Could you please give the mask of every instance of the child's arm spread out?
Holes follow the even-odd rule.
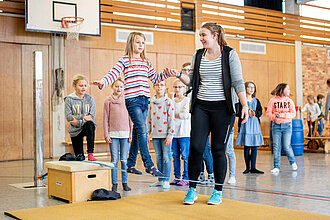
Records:
[[[110,137],[109,134],[109,123],[110,111],[109,106],[110,102],[106,99],[104,103],[103,118],[103,129],[104,137],[105,139]]]
[[[156,72],[152,65],[150,64],[149,68],[148,69],[148,77],[151,81],[153,84],[158,83],[167,79],[168,77],[168,76],[164,71],[160,73],[156,73]]]
[[[307,109],[308,104],[306,104],[302,109],[301,107],[301,112],[305,112]]]
[[[102,85],[103,84],[99,89],[103,89],[105,86],[110,85],[115,81],[117,80],[121,73],[123,73],[123,72],[125,68],[125,62],[123,58],[121,58],[109,72],[105,75],[101,81]]]

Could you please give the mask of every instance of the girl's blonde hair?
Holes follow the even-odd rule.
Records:
[[[81,74],[78,74],[74,76],[73,79],[73,83],[72,84],[74,88],[77,84],[79,82],[77,81],[84,80],[88,83],[86,84],[89,84],[88,80],[86,76]]]
[[[113,86],[114,86],[116,82],[120,82],[124,84],[123,85],[125,84],[123,79],[124,78],[120,77],[113,83],[112,83],[111,87],[113,88]]]
[[[173,81],[173,85],[177,84],[175,83],[180,83],[184,85],[185,86],[186,86],[180,79],[176,79]]]
[[[279,96],[283,97],[284,95],[284,89],[289,85],[286,83],[281,83],[277,85],[275,89],[270,93],[273,95]]]
[[[129,64],[131,64],[131,59],[133,55],[133,46],[136,36],[140,36],[141,37],[146,41],[146,38],[144,34],[140,32],[131,32],[128,37],[127,40],[125,51],[125,56],[126,54],[129,58]],[[140,57],[141,57],[143,61],[147,60],[145,53],[145,49],[141,52]]]
[[[308,94],[307,99],[313,100],[314,103],[315,101],[314,96],[313,95],[309,95]]]
[[[207,22],[209,23],[204,23],[201,27],[201,28],[205,28],[211,31],[211,35],[212,34],[216,33],[217,35],[217,40],[219,45],[222,50],[223,48],[223,47],[228,45],[228,44],[225,38],[225,32],[223,28],[219,25],[217,23],[211,22]]]

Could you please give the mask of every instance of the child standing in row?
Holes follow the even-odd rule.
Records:
[[[121,169],[126,171],[127,167],[127,160],[129,148],[129,143],[131,142],[131,138],[132,124],[125,106],[125,101],[123,93],[124,87],[124,81],[119,77],[112,85],[113,92],[110,96],[106,98],[104,105],[103,118],[103,127],[104,137],[110,148],[111,160],[116,169],[118,167],[119,153],[120,148],[120,153]],[[111,170],[112,184],[112,191],[117,191],[118,183],[118,172],[115,168]],[[132,189],[127,185],[128,180],[128,176],[127,172],[122,172],[122,184],[124,191],[129,191]]]
[[[132,140],[129,152],[129,157],[127,163],[127,173],[139,174],[143,173],[135,168],[138,151],[140,150],[143,162],[147,172],[154,176],[162,176],[162,173],[156,169],[149,153],[147,141],[148,134],[145,121],[147,116],[150,93],[148,82],[148,78],[154,84],[165,80],[169,76],[164,72],[157,74],[155,70],[145,55],[145,35],[139,32],[131,32],[128,37],[124,55],[115,65],[103,78],[101,81],[95,81],[91,84],[99,86],[99,89],[103,89],[105,86],[110,85],[123,73],[124,74],[125,84],[124,92],[125,96],[125,104],[130,117],[133,123],[133,129]]]
[[[248,106],[249,117],[247,123],[241,124],[242,120],[240,117],[238,123],[239,128],[239,132],[237,136],[236,145],[244,145],[244,157],[246,166],[246,170],[242,174],[252,173],[263,174],[264,172],[257,169],[256,170],[257,147],[263,145],[264,143],[261,131],[260,124],[260,119],[259,119],[262,114],[262,109],[259,99],[255,98],[256,92],[256,86],[254,82],[250,81],[249,82],[245,82],[246,94]],[[242,110],[242,106],[240,104],[240,111]]]
[[[155,187],[162,186],[163,189],[167,189],[170,188],[170,183],[169,183],[172,165],[171,150],[171,145],[174,134],[175,125],[174,112],[174,106],[172,101],[165,92],[166,88],[166,83],[163,81],[158,83],[154,84],[154,88],[156,93],[154,97],[150,101],[150,105],[147,120],[147,126],[148,132],[152,137],[152,141],[156,154],[157,166],[160,171],[165,176],[162,178],[158,178],[158,182],[151,184],[150,187]],[[149,137],[148,140],[149,143]]]
[[[83,137],[86,136],[87,138],[87,143],[88,161],[94,161],[96,160],[93,155],[94,147],[95,132],[96,124],[94,120],[96,114],[95,103],[94,99],[91,95],[87,94],[88,82],[87,78],[83,75],[75,75],[73,79],[73,85],[75,92],[71,94],[64,98],[65,104],[65,110],[66,120],[70,123],[68,129],[71,139],[75,155],[77,160],[85,160],[83,149]]]
[[[236,166],[236,157],[233,145],[234,135],[234,126],[233,129],[232,129],[227,142],[226,150],[226,154],[228,158],[229,170],[229,175],[228,184],[235,184],[236,182],[235,174]]]
[[[267,109],[267,115],[270,120],[273,121],[272,125],[272,129],[274,152],[274,169],[270,170],[272,174],[278,174],[280,170],[281,146],[283,147],[289,160],[291,166],[294,171],[298,169],[293,152],[291,145],[292,127],[292,120],[296,115],[295,105],[293,101],[289,98],[290,92],[289,84],[281,83],[270,93],[275,96],[269,101]]]
[[[175,132],[174,137],[172,143],[172,153],[173,157],[174,173],[175,179],[171,183],[171,185],[185,186],[189,184],[188,179],[188,159],[189,155],[190,135],[191,126],[189,109],[189,105],[190,99],[183,95],[187,87],[177,78],[173,83],[174,92],[176,96],[174,100],[175,118]],[[181,167],[180,156],[183,161],[184,165],[184,169],[182,175],[182,181],[181,178]]]
[[[319,121],[319,123],[317,131],[318,131],[320,137],[322,137],[323,132],[324,128],[323,117],[324,119],[323,109],[324,95],[320,94],[318,94],[317,97],[317,103],[319,107],[321,112],[319,116],[318,115]]]
[[[307,109],[307,120],[309,131],[308,136],[311,137],[312,137],[313,132],[315,127],[315,122],[318,117],[321,113],[320,109],[317,103],[315,103],[313,95],[308,95],[307,98],[308,103],[301,109],[301,112],[305,112]]]

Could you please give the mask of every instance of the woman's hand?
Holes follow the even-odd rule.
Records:
[[[73,120],[69,122],[72,126],[77,126],[78,122],[72,115]]]
[[[131,143],[132,139],[132,137],[129,137],[128,142]]]
[[[243,119],[242,124],[246,123],[248,119],[249,115],[248,110],[247,108],[243,108],[242,110],[241,119]]]
[[[105,139],[108,144],[112,143],[112,141],[110,137],[109,137],[105,138]]]
[[[91,85],[95,85],[99,87],[103,87],[103,83],[100,81],[95,81],[91,82]]]

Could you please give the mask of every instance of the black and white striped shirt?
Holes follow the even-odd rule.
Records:
[[[200,67],[200,76],[201,80],[197,96],[198,99],[206,101],[218,101],[225,100],[225,97],[222,76],[222,72],[221,57],[223,56],[219,56],[216,60],[210,61],[206,60],[204,56],[203,56],[201,60]]]

